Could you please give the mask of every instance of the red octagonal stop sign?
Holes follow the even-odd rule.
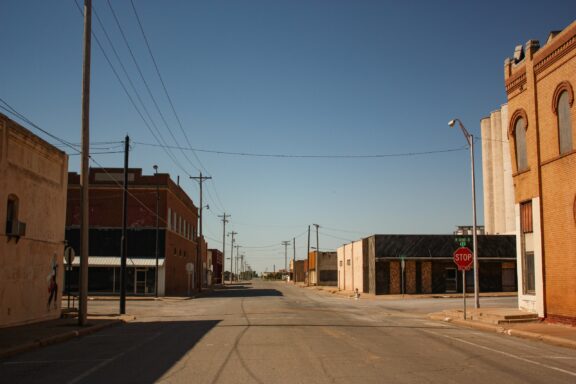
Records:
[[[457,265],[459,270],[466,270],[471,268],[473,261],[473,256],[472,252],[469,248],[465,247],[460,247],[455,251],[453,255],[454,261]]]

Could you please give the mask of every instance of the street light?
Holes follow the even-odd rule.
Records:
[[[473,135],[468,132],[462,123],[460,119],[456,118],[448,122],[449,127],[453,127],[457,121],[466,139],[470,149],[471,165],[472,188],[473,218],[473,258],[474,280],[474,295],[475,309],[480,308],[479,295],[478,255],[477,242],[477,231],[476,204],[475,181],[474,140]],[[466,288],[464,286],[464,294]]]
[[[158,283],[159,253],[159,249],[158,245],[159,241],[159,185],[157,176],[158,166],[153,164],[154,171],[154,175],[156,180],[156,229],[155,252],[155,296],[157,299],[158,295]]]

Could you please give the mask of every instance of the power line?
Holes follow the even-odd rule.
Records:
[[[296,158],[329,159],[347,158],[352,159],[375,158],[398,157],[404,157],[428,155],[468,150],[468,146],[446,149],[415,152],[393,153],[362,155],[347,154],[333,155],[313,155],[291,154],[254,153],[244,152],[235,152],[216,150],[211,150],[178,146],[176,147],[168,146],[168,148],[194,151],[232,156],[258,157],[279,158]],[[140,145],[156,147],[158,144],[139,142],[134,142]]]
[[[131,5],[139,27],[155,69],[167,99],[180,129],[189,147],[193,147],[192,146],[184,128],[181,120],[177,112],[160,71],[155,57],[153,53],[144,29],[143,24],[135,6],[134,1],[131,0]],[[217,204],[222,211],[226,211],[218,193],[215,182],[213,182],[206,191],[213,202]],[[203,164],[195,151],[191,151],[202,169],[208,174],[210,173]],[[213,188],[216,199],[214,200],[209,188]]]
[[[27,117],[20,113],[8,103],[0,97],[0,102],[2,102],[5,106],[0,105],[1,110],[2,109],[11,115],[16,117],[27,123],[32,127],[40,131],[48,136],[53,139],[58,141],[63,145],[70,148],[79,153],[81,152],[72,145],[72,144],[67,141],[56,136],[40,127],[30,120]]]
[[[136,68],[151,100],[164,125],[168,131],[174,142],[174,143],[178,143],[178,141],[174,135],[152,92],[150,87],[135,56],[126,36],[119,20],[110,1],[108,0],[107,3],[108,5],[125,44]],[[181,151],[183,155],[193,168],[200,169],[194,165],[186,155],[182,149]],[[192,176],[186,172],[184,172],[189,176]]]
[[[153,131],[149,124],[144,117],[135,102],[133,98],[128,91],[125,85],[111,61],[96,34],[92,31],[92,35],[105,59],[108,63],[112,71],[115,76],[121,87],[124,91],[130,102],[142,120],[157,143],[162,147],[165,152],[178,168],[180,168],[185,174],[186,171],[179,163],[173,155],[167,148],[160,143],[160,140]],[[84,15],[82,9],[75,0],[75,4],[78,10],[82,16]]]

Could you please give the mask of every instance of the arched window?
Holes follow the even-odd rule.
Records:
[[[558,132],[559,138],[559,146],[560,154],[571,152],[573,149],[571,115],[571,107],[570,96],[569,91],[565,90],[560,93],[558,98],[557,109]]]
[[[520,117],[515,120],[514,127],[515,145],[516,155],[517,171],[519,172],[524,171],[528,169],[527,151],[526,142],[526,120],[522,117]]]

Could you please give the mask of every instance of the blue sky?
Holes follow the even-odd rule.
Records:
[[[214,178],[204,184],[209,211],[205,211],[204,230],[210,247],[221,248],[222,226],[217,216],[225,211],[232,216],[226,230],[238,232],[237,241],[250,264],[258,271],[284,267],[283,241],[296,237],[297,258],[305,258],[307,225],[320,224],[320,249],[334,249],[344,243],[374,233],[451,233],[456,225],[471,223],[469,156],[467,150],[421,155],[372,158],[335,157],[262,157],[173,149],[174,162],[157,144],[146,125],[157,126],[167,145],[211,151],[282,155],[378,155],[405,154],[463,148],[466,142],[460,131],[447,127],[448,120],[459,116],[472,134],[479,135],[479,120],[504,103],[503,64],[517,45],[538,38],[543,45],[550,30],[562,29],[574,21],[574,1],[319,1],[315,0],[265,1],[169,1],[133,0],[182,129],[167,100],[140,31],[130,1],[110,1],[142,73],[166,123],[156,109],[123,40],[107,0],[94,0],[93,30],[147,123],[134,108],[94,39],[92,60],[91,139],[94,144],[93,152],[116,152],[126,133],[134,143],[130,165],[152,173],[154,164],[180,182],[195,202],[198,198],[198,184],[188,178],[201,170]],[[79,144],[83,18],[73,1],[3,0],[0,6],[0,97],[36,124],[60,138]],[[141,107],[95,15],[99,16],[146,109]],[[122,153],[95,154],[96,166],[122,166]],[[478,205],[482,224],[482,177],[478,178]],[[70,171],[79,170],[79,156],[70,156]],[[480,177],[481,153],[478,141],[477,168]]]

